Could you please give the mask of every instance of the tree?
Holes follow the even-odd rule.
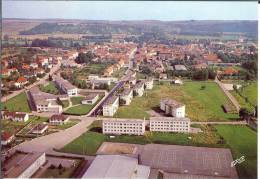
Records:
[[[53,80],[52,76],[49,74],[48,80],[51,81]]]
[[[58,167],[59,170],[63,169],[63,167],[61,163],[60,163]]]
[[[240,118],[246,120],[250,117],[251,113],[250,112],[247,108],[240,108],[239,113]]]

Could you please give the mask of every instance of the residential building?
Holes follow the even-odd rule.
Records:
[[[14,166],[8,168],[7,170],[3,172],[3,178],[21,178],[19,179],[26,178],[31,178],[34,173],[46,162],[46,158],[45,153],[20,153],[24,156],[20,158],[19,158],[15,165],[12,165]],[[18,153],[17,155],[19,155]],[[15,156],[15,153],[14,154]]]
[[[65,124],[69,121],[69,117],[61,114],[54,114],[54,116],[53,114],[49,120],[49,123],[52,125],[61,125]]]
[[[34,127],[31,132],[31,133],[36,134],[42,134],[48,129],[48,125],[46,124],[38,124],[35,126]]]
[[[177,132],[188,133],[190,130],[190,120],[189,118],[177,117],[151,117],[150,120],[150,131],[165,132]]]
[[[28,83],[28,82],[27,78],[26,78],[22,76],[18,78],[14,85],[18,88],[21,88]]]
[[[134,95],[135,96],[142,96],[144,92],[144,83],[143,82],[140,82],[136,83],[137,84],[133,87]]]
[[[133,90],[128,88],[127,88],[120,94],[119,95],[119,101],[120,105],[129,105],[131,103],[133,96]]]
[[[185,116],[185,105],[174,100],[170,99],[162,99],[160,102],[160,109],[164,111],[167,115],[170,115],[174,117],[180,117],[184,118]]]
[[[145,89],[149,89],[148,90],[153,88],[153,78],[149,78],[144,81],[145,87]]]
[[[4,146],[10,144],[14,139],[15,138],[14,135],[13,135],[10,133],[5,131],[1,133],[1,145]]]
[[[126,179],[148,179],[150,174],[150,168],[149,166],[141,165],[138,164],[138,159],[132,157],[116,155],[97,155],[91,165],[83,175],[82,178],[91,179],[97,178],[100,179],[110,179],[115,178]]]
[[[94,104],[98,101],[99,97],[99,94],[95,93],[92,93],[88,95],[80,102],[83,104]]]
[[[58,76],[54,77],[54,80],[56,84],[61,91],[65,93],[69,96],[77,96],[78,94],[78,89],[69,82]]]
[[[103,108],[103,116],[113,116],[116,112],[119,106],[119,97],[117,96],[113,96],[111,97],[104,103]]]
[[[103,133],[104,134],[110,134],[119,135],[123,134],[134,135],[144,135],[145,131],[145,120],[137,119],[103,119],[102,127]]]
[[[17,112],[13,112],[5,111],[3,114],[3,118],[6,119],[7,119],[18,122],[25,122],[29,119],[29,115],[27,113]]]

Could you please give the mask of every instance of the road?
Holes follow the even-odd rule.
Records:
[[[48,73],[42,78],[38,81],[20,90],[16,91],[15,91],[12,93],[8,95],[1,98],[1,102],[4,102],[16,96],[25,91],[26,91],[26,90],[38,85],[46,83],[45,82],[45,80],[47,80],[49,76],[49,75],[53,75],[55,72],[59,70],[61,65],[60,60],[57,65],[56,65],[52,68],[51,69],[49,73]]]
[[[15,147],[15,149],[16,149],[28,152],[43,152],[52,151],[52,149],[60,149],[64,147],[67,144],[71,142],[78,137],[84,133],[88,130],[87,127],[96,119],[94,118],[84,117],[84,120],[82,120],[77,124],[65,130],[51,134],[36,138],[29,141],[24,142]]]
[[[217,83],[224,93],[229,99],[235,107],[237,112],[239,112],[240,108],[240,104],[238,102],[232,95],[224,86],[222,83],[222,82],[219,81],[217,77],[215,79],[216,84]]]

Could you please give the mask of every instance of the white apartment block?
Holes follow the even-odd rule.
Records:
[[[143,82],[140,82],[136,83],[136,84],[133,89],[134,91],[134,95],[137,96],[142,96],[144,92],[144,83]]]
[[[119,97],[117,96],[113,96],[111,97],[104,103],[103,108],[103,116],[113,116],[116,112],[119,106]]]
[[[145,131],[145,121],[140,119],[104,119],[102,125],[103,134],[109,134],[120,135],[124,134],[133,135],[144,135]]]
[[[151,117],[150,120],[150,131],[161,132],[173,132],[188,133],[190,130],[190,120],[189,118],[185,118],[167,117]]]
[[[172,115],[170,116],[184,118],[185,116],[185,105],[178,102],[174,100],[170,99],[162,99],[160,102],[160,109],[164,111],[167,115]]]
[[[65,93],[69,96],[77,96],[78,94],[78,89],[69,82],[68,81],[63,79],[63,78],[57,76],[53,79],[55,79],[55,82],[59,89]]]
[[[124,91],[119,95],[120,97],[120,104],[125,105],[130,105],[131,102],[133,97],[133,90],[131,89],[124,89]]]
[[[153,79],[151,78],[149,78],[145,80],[145,88],[149,90],[153,88]]]

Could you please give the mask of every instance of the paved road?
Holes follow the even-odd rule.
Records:
[[[235,107],[237,112],[239,112],[240,108],[240,104],[238,102],[232,95],[225,87],[222,83],[222,82],[219,81],[217,77],[216,76],[215,81],[219,86],[222,90],[232,103]]]
[[[44,84],[46,81],[44,80],[47,80],[49,76],[49,75],[53,75],[54,73],[60,69],[61,64],[59,61],[57,65],[56,65],[52,68],[51,69],[49,73],[48,73],[42,78],[38,81],[20,90],[16,91],[15,91],[12,93],[8,95],[1,98],[1,102],[4,102],[27,90],[28,89],[29,89],[40,84]]]
[[[16,149],[31,152],[31,151],[42,152],[50,151],[54,148],[59,149],[63,147],[75,139],[88,130],[87,128],[95,119],[96,118],[92,118],[84,117],[84,120],[83,120],[77,124],[65,130],[51,134],[33,139],[31,141],[27,141],[16,146]]]
[[[236,125],[247,125],[247,122],[245,121],[231,121],[233,122],[229,121],[231,122],[228,121],[226,122],[191,122],[191,124],[221,124]]]

